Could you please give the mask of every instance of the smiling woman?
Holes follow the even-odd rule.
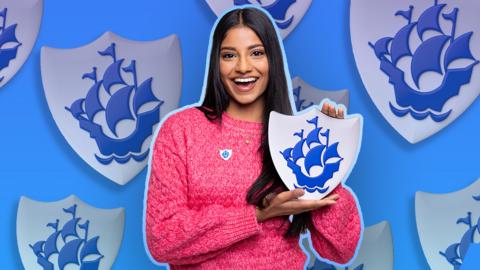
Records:
[[[172,269],[288,269],[303,269],[306,257],[298,243],[299,235],[309,229],[314,249],[324,258],[339,263],[346,263],[353,257],[360,237],[360,220],[355,201],[351,193],[340,185],[327,197],[321,200],[297,200],[305,192],[301,189],[288,191],[274,168],[268,147],[268,124],[270,111],[275,111],[284,114],[292,114],[291,102],[289,98],[283,53],[274,25],[264,12],[255,8],[234,9],[219,19],[213,33],[204,99],[201,106],[178,111],[163,122],[156,139],[150,165],[150,172],[147,189],[145,233],[148,250],[156,261],[169,263]],[[325,104],[323,112],[333,117],[343,117],[343,112],[335,110],[333,106]],[[292,222],[287,218],[293,214]]]

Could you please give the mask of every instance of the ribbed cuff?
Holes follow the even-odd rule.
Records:
[[[226,240],[233,243],[247,238],[256,234],[260,232],[260,226],[257,221],[256,216],[256,211],[255,206],[251,205],[246,205],[245,207],[227,212],[225,218],[226,222],[226,226],[229,230],[225,234]]]

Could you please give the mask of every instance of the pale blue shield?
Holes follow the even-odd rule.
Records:
[[[295,103],[296,111],[298,112],[308,108],[314,105],[320,104],[324,99],[328,99],[338,104],[343,104],[347,109],[349,105],[349,91],[345,89],[341,90],[323,90],[316,88],[304,81],[298,76],[292,79],[293,94]]]
[[[309,261],[306,267],[307,270],[393,270],[393,245],[391,229],[389,223],[385,221],[379,223],[366,228],[364,230],[362,242],[355,258],[347,267],[337,267],[322,261],[316,252],[313,251],[311,241],[308,235],[301,239],[302,247],[307,254]]]
[[[473,259],[469,253],[470,248],[480,244],[480,180],[478,180],[466,188],[455,192],[444,194],[435,194],[423,192],[417,192],[415,196],[415,214],[418,233],[423,252],[431,269],[448,270],[457,270],[465,263]],[[472,248],[473,253],[479,254],[478,248]]]
[[[312,0],[206,0],[206,1],[215,14],[219,16],[225,11],[235,7],[246,5],[253,5],[261,7],[267,11],[271,15],[280,31],[282,38],[285,38],[299,23],[310,6]]]
[[[480,25],[478,19],[479,1],[406,0],[352,0],[350,5],[350,30],[353,51],[358,69],[367,92],[381,113],[394,129],[411,143],[416,143],[434,134],[452,122],[468,108],[480,93],[480,69],[478,63],[480,56]]]
[[[338,119],[327,116],[321,112],[320,106],[313,106],[299,114],[292,116],[285,115],[271,111],[268,130],[269,147],[274,165],[282,180],[289,189],[302,188],[306,192],[300,199],[320,199],[329,194],[337,185],[346,180],[354,165],[360,148],[363,122],[361,115],[350,115],[343,119]]]
[[[17,214],[16,231],[18,248],[24,269],[33,270],[44,270],[63,269],[78,270],[82,269],[97,270],[110,269],[117,255],[122,241],[124,228],[125,212],[123,208],[111,209],[99,209],[89,205],[73,195],[60,201],[47,203],[35,201],[25,197],[20,198]]]
[[[144,42],[130,41],[108,32],[94,42],[85,46],[73,49],[56,49],[43,47],[41,53],[41,69],[45,95],[52,115],[60,131],[76,153],[92,167],[111,180],[122,185],[128,182],[145,167],[154,130],[162,117],[178,107],[181,90],[181,52],[178,38],[174,35],[159,40]]]
[[[0,3],[0,87],[4,85],[16,74],[28,57],[35,43],[40,26],[43,9],[43,0],[2,0]]]

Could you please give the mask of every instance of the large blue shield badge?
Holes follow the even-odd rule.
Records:
[[[23,1],[15,0],[4,0],[0,2],[0,87],[6,84],[16,73],[21,67],[28,57],[35,43],[39,31],[43,8],[43,0],[27,0]]]
[[[282,38],[285,38],[298,24],[308,9],[312,1],[310,0],[206,0],[206,1],[215,14],[219,16],[225,11],[238,6],[249,5],[253,5],[261,7],[267,11],[271,15],[280,31]]]
[[[51,270],[58,269],[93,270],[110,269],[118,253],[123,237],[125,213],[123,208],[113,209],[98,209],[88,205],[73,195],[60,201],[47,203],[35,201],[25,197],[21,197],[18,208],[16,229],[17,237],[17,243],[21,259],[25,269]]]
[[[153,132],[161,117],[178,107],[181,90],[181,53],[178,38],[174,35],[154,41],[144,42],[129,41],[111,33],[106,33],[93,43],[76,49],[64,49],[42,48],[41,57],[42,80],[49,108],[56,123],[61,132],[73,149],[92,167],[111,180],[122,185],[128,182],[144,168],[146,164]]]
[[[480,253],[478,248],[480,236],[480,180],[478,180],[470,186],[458,191],[446,194],[434,194],[422,192],[417,192],[415,196],[415,214],[418,234],[423,251],[431,269],[449,269],[453,270],[462,269],[464,264],[467,265],[473,261],[478,261]],[[477,264],[474,269],[478,268]]]
[[[428,137],[445,127],[462,114],[480,93],[480,69],[478,63],[480,55],[480,24],[478,24],[478,10],[480,10],[480,1],[406,0],[352,0],[350,8],[350,28],[353,51],[358,69],[366,89],[378,109],[395,130],[411,143],[415,143]]]
[[[332,118],[322,113],[319,106],[314,106],[300,114],[292,116],[271,112],[270,117],[268,131],[269,147],[274,165],[282,180],[289,189],[302,188],[307,192],[300,199],[320,199],[329,194],[335,187],[346,179],[354,166],[360,148],[362,132],[362,117],[358,115],[351,115],[343,119]]]
[[[389,223],[385,221],[379,223],[366,228],[365,228],[361,245],[355,258],[349,265],[348,267],[336,267],[321,260],[317,254],[312,249],[312,245],[309,237],[304,237],[301,241],[304,250],[307,254],[309,258],[309,262],[305,270],[393,270],[393,244],[391,230]]]
[[[349,93],[347,89],[341,90],[334,90],[336,91],[324,90],[318,89],[304,81],[299,77],[292,78],[293,94],[295,103],[296,111],[298,112],[308,108],[314,105],[319,104],[325,99],[328,99],[338,104],[341,104],[348,108],[349,102]]]

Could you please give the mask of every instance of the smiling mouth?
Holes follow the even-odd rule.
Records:
[[[258,77],[248,77],[244,78],[236,78],[233,80],[239,91],[248,91],[252,89],[253,89],[254,86],[258,79]]]

